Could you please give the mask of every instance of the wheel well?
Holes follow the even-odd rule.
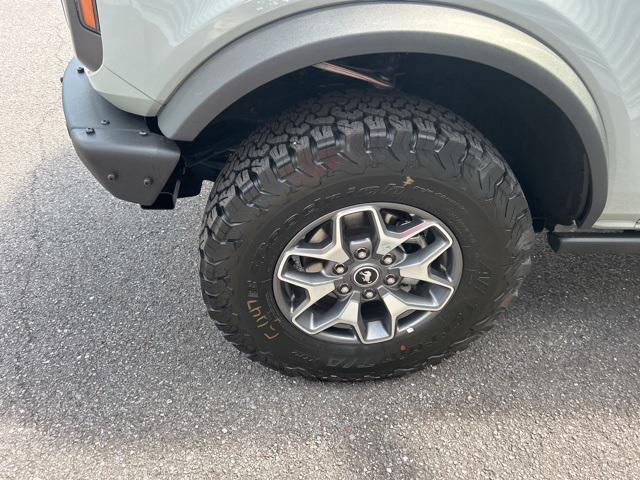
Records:
[[[570,224],[581,217],[588,205],[590,172],[585,148],[577,132],[565,114],[548,98],[529,84],[495,68],[466,60],[437,55],[409,54],[365,55],[336,61],[342,65],[375,70],[396,78],[396,89],[421,96],[446,107],[470,122],[492,142],[505,158],[521,184],[527,198],[537,229],[550,228],[557,224]],[[185,196],[197,192],[202,179],[213,180],[226,161],[230,152],[256,127],[289,106],[309,96],[336,89],[353,88],[372,88],[366,83],[308,67],[277,79],[255,90],[233,104],[211,122],[193,142],[182,144],[187,171],[180,194]]]

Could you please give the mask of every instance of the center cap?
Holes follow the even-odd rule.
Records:
[[[366,287],[370,286],[374,284],[378,281],[380,275],[377,269],[369,266],[364,266],[355,271],[354,275],[354,279],[355,283],[362,287]]]

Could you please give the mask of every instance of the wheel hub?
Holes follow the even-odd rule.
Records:
[[[369,265],[365,265],[358,268],[355,272],[352,277],[354,284],[360,287],[367,288],[372,286],[377,283],[381,277],[380,272],[376,268]]]
[[[462,272],[462,253],[457,240],[443,222],[422,210],[399,204],[376,203],[345,208],[324,216],[299,232],[285,248],[277,263],[274,279],[274,293],[278,306],[289,321],[306,333],[328,341],[369,344],[392,340],[396,335],[413,333],[416,326],[439,313],[452,297],[459,283]]]

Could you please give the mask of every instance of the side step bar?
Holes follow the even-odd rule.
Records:
[[[599,253],[640,254],[640,232],[604,233],[560,233],[552,232],[548,234],[548,241],[553,250],[558,253],[586,254]]]

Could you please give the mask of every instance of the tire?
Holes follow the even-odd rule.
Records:
[[[393,377],[419,370],[467,347],[471,342],[490,329],[514,299],[530,267],[530,255],[534,240],[532,221],[526,200],[517,180],[501,156],[477,130],[450,111],[422,99],[400,93],[357,91],[327,94],[290,109],[251,135],[236,151],[216,181],[206,207],[200,240],[202,294],[210,315],[227,340],[255,361],[288,374],[333,381],[349,381]],[[374,344],[331,343],[302,331],[284,316],[274,297],[273,279],[278,259],[292,238],[314,220],[341,208],[374,202],[389,202],[421,208],[443,221],[459,242],[465,264],[457,290],[443,311],[409,335]]]

